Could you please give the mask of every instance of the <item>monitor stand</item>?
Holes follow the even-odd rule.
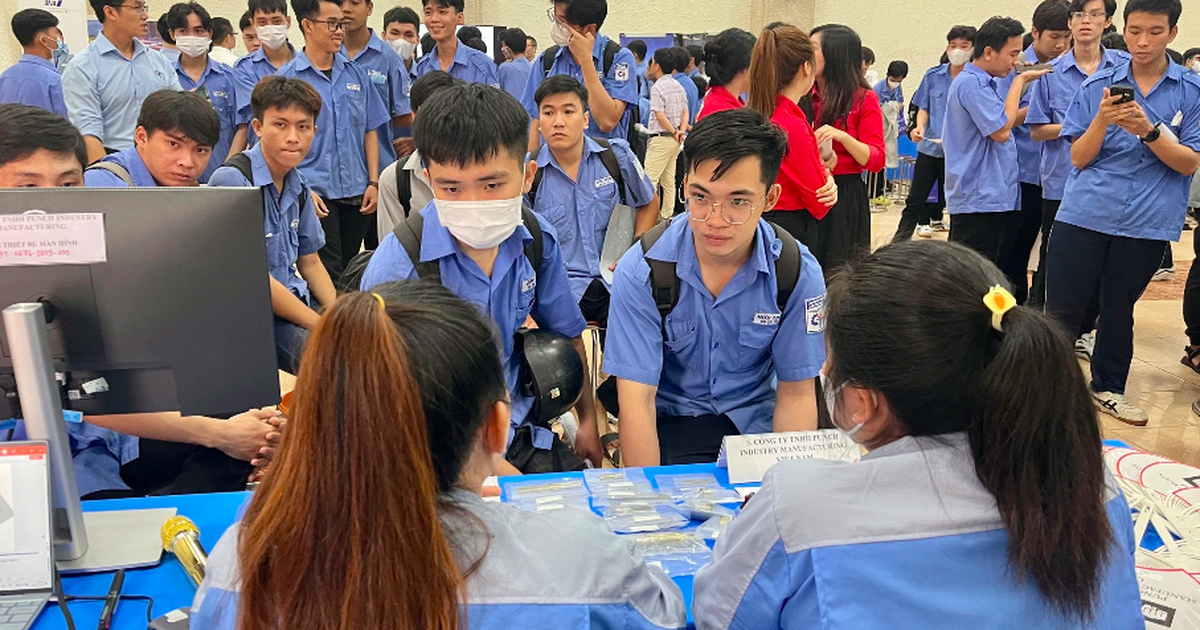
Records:
[[[48,441],[51,476],[51,492],[56,560],[61,572],[90,572],[150,566],[158,563],[161,557],[160,534],[161,525],[177,511],[173,508],[82,513],[69,440],[62,412],[60,388],[55,376],[42,303],[19,303],[4,309],[3,320],[27,432],[30,439]]]

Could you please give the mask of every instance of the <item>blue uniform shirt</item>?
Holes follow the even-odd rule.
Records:
[[[948,213],[956,214],[1007,212],[1017,209],[1019,198],[1016,143],[1011,137],[1004,143],[994,142],[989,136],[1002,128],[1007,122],[1005,110],[1005,95],[998,91],[999,80],[969,62],[950,87],[943,136],[946,170],[945,187]]]
[[[532,65],[524,56],[517,56],[511,61],[500,65],[497,71],[500,88],[518,100],[521,99]]]
[[[614,55],[612,65],[605,74],[603,66],[603,52],[610,38],[597,33],[593,54],[594,67],[601,76],[601,83],[611,98],[624,102],[628,105],[617,125],[609,132],[601,131],[593,115],[586,134],[594,137],[626,139],[631,122],[629,105],[639,105],[639,99],[636,75],[636,61],[631,51],[624,47]],[[544,67],[543,51],[532,64],[535,71],[531,71],[520,100],[532,118],[537,118],[539,114],[534,97],[536,90],[545,77],[542,71]],[[583,83],[583,72],[567,47],[559,47],[548,75],[569,75]]]
[[[64,117],[69,115],[64,101],[61,76],[50,61],[34,55],[25,54],[12,66],[0,74],[0,103],[18,103],[47,110]]]
[[[481,83],[495,87],[499,86],[496,63],[486,54],[458,41],[454,58],[447,72],[453,77],[469,83]],[[413,74],[418,78],[430,72],[442,69],[436,47],[428,53],[417,60],[413,67]]]
[[[689,124],[694,123],[699,111],[701,104],[701,100],[698,88],[690,75],[683,73],[677,73],[672,75],[683,88],[686,93],[689,113]]]
[[[209,186],[246,187],[253,186],[261,188],[264,207],[264,231],[267,248],[268,269],[271,276],[285,286],[302,301],[308,302],[309,292],[306,282],[296,273],[296,263],[299,257],[315,253],[325,245],[325,236],[314,209],[306,178],[298,169],[292,169],[285,177],[282,192],[277,189],[259,145],[244,152],[250,160],[253,182],[249,181],[234,167],[220,167],[209,181]]]
[[[912,101],[919,109],[927,111],[929,115],[929,121],[924,131],[925,137],[917,146],[918,152],[936,158],[944,158],[944,151],[942,145],[933,141],[942,139],[948,94],[951,83],[949,64],[943,64],[927,70],[921,83],[913,97]]]
[[[181,89],[176,73],[165,56],[147,47],[135,38],[133,42],[134,51],[132,59],[125,58],[102,32],[69,62],[62,76],[63,94],[71,122],[78,128],[81,134],[99,138],[106,148],[120,151],[134,147],[133,139],[143,100],[152,92],[162,89]]]
[[[158,184],[146,167],[136,148],[131,148],[107,156],[100,161],[107,162],[113,162],[123,167],[128,171],[134,187],[156,187]],[[106,170],[97,169],[85,170],[84,176],[85,186],[90,187],[128,187],[126,183],[116,175]]]
[[[649,101],[650,83],[647,77],[648,64],[648,60],[636,65],[637,70],[639,97]]]
[[[239,124],[248,124],[253,118],[253,113],[250,101],[253,89],[262,78],[275,74],[279,70],[267,59],[265,46],[255,52],[244,56],[238,59],[234,66],[234,76],[238,84],[238,99],[237,103]],[[248,131],[248,141],[252,144],[258,140],[252,131]],[[289,42],[288,47],[295,54],[294,50]]]
[[[1057,221],[1110,235],[1152,240],[1175,241],[1180,237],[1187,205],[1191,175],[1183,175],[1165,165],[1140,139],[1116,126],[1110,125],[1097,159],[1083,169],[1073,170],[1067,180]],[[1084,133],[1095,117],[1104,89],[1116,84],[1133,85],[1136,99],[1152,124],[1164,123],[1183,145],[1200,153],[1200,76],[1171,62],[1162,80],[1145,96],[1131,76],[1129,61],[1115,67],[1099,71],[1083,83],[1067,111],[1061,136],[1073,141]]]
[[[180,83],[184,90],[192,91],[201,86],[205,86],[208,99],[216,111],[220,120],[220,134],[218,143],[213,148],[209,162],[198,181],[202,184],[208,182],[211,176],[227,159],[237,127],[237,83],[231,68],[210,58],[199,82],[194,81],[181,67],[179,61],[175,61],[175,67]]]
[[[714,301],[701,278],[690,222],[686,216],[677,217],[656,244],[644,256],[640,246],[633,246],[619,261],[613,282],[604,371],[617,377],[657,387],[657,414],[676,417],[726,413],[742,434],[771,432],[775,399],[773,379],[790,382],[816,378],[825,360],[824,328],[825,288],[821,266],[802,244],[802,274],[783,313],[778,310],[775,262],[783,246],[765,220],[758,223],[752,255]],[[652,295],[646,258],[675,262],[679,285],[679,300],[664,325]]]
[[[897,122],[900,134],[904,134],[906,129],[906,123],[905,119],[903,87],[899,85],[893,90],[888,88],[888,80],[885,78],[876,83],[873,89],[880,101],[881,106],[887,102],[896,102],[900,104],[901,110],[897,115]]]
[[[313,190],[324,199],[345,199],[363,195],[369,180],[363,139],[365,134],[391,120],[377,90],[372,87],[366,71],[349,61],[340,52],[333,56],[332,78],[312,66],[304,51],[297,51],[294,58],[279,70],[277,75],[305,80],[320,94],[323,103],[316,122],[317,132],[310,150],[299,167],[306,176]]]
[[[1053,61],[1054,71],[1035,82],[1031,88],[1026,122],[1031,125],[1050,124],[1062,125],[1067,110],[1080,86],[1088,76],[1077,66],[1074,51],[1070,51]],[[1071,141],[1062,137],[1041,143],[1041,154],[1039,174],[1043,192],[1043,199],[1061,201],[1067,178],[1073,168],[1070,156]],[[1097,71],[1114,67],[1128,59],[1128,54],[1121,51],[1102,50],[1103,57]]]
[[[512,403],[511,415],[513,428],[523,425],[533,405],[533,399],[521,393],[518,383],[521,358],[514,353],[514,336],[529,315],[542,327],[572,338],[579,336],[587,325],[571,292],[556,233],[550,223],[538,217],[543,234],[543,267],[535,272],[523,249],[533,238],[524,224],[519,224],[513,234],[501,243],[491,278],[485,275],[475,262],[464,254],[449,231],[440,224],[435,202],[431,202],[420,212],[424,218],[420,262],[438,260],[443,285],[490,316],[497,326],[502,345],[504,366]],[[382,238],[362,278],[361,289],[367,290],[383,282],[418,278],[413,264],[393,233]],[[553,433],[534,426],[534,445],[547,450],[552,443]]]
[[[636,208],[649,204],[655,195],[654,187],[627,142],[620,140],[609,141],[625,182],[624,202],[613,178],[605,167],[600,156],[604,150],[593,139],[584,136],[584,157],[574,181],[560,168],[547,145],[542,145],[536,161],[543,174],[532,209],[554,226],[565,263],[574,299],[577,303],[593,280],[600,277],[600,258],[606,232],[614,208],[619,202]]]
[[[349,60],[361,67],[367,74],[371,82],[377,90],[390,117],[404,116],[412,112],[409,99],[408,73],[403,61],[389,45],[371,31],[367,46],[354,58]],[[392,142],[395,136],[391,119],[376,129],[380,146],[379,155],[379,172],[396,160],[396,154]],[[342,53],[348,55],[343,44]]]
[[[1041,157],[1039,144],[1032,139],[1028,119],[1025,124],[1013,127],[1012,136],[1016,144],[1018,156],[1018,177],[1020,183],[1040,185],[1040,165]],[[1005,78],[998,81],[998,92],[1002,99],[1006,99],[1009,90],[1016,76],[1015,70],[1009,73]],[[1020,108],[1029,106],[1031,91],[1044,77],[1028,85],[1020,101]],[[1034,63],[1038,58],[1032,45],[1024,53],[1027,59]]]

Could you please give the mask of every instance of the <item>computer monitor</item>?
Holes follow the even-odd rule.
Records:
[[[277,403],[279,395],[260,191],[256,188],[236,189],[167,188],[109,189],[58,189],[4,190],[0,216],[27,212],[103,214],[107,262],[83,265],[8,265],[0,260],[0,309],[21,302],[41,302],[48,307],[50,344],[56,372],[68,375],[66,408],[92,415],[168,411],[192,415],[230,414]],[[11,374],[12,364],[3,325],[0,321],[0,375]]]
[[[0,597],[17,593],[42,591],[49,593],[51,588],[53,555],[50,531],[50,500],[47,444],[43,442],[0,442]]]

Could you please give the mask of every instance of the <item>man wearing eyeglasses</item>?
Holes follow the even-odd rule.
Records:
[[[311,149],[298,166],[329,212],[321,221],[327,243],[318,253],[330,276],[338,279],[351,258],[359,252],[377,205],[380,149],[376,130],[392,118],[365,70],[349,61],[341,51],[345,30],[350,21],[345,17],[341,0],[292,0],[293,11],[300,22],[306,46],[276,73],[281,76],[303,80],[313,86],[321,96],[323,104],[316,121],[316,132]]]
[[[815,381],[824,362],[825,287],[820,264],[793,236],[761,219],[778,201],[782,187],[775,183],[787,146],[785,133],[756,111],[746,108],[715,113],[698,123],[683,146],[687,172],[684,184],[687,212],[647,233],[618,263],[613,283],[604,371],[617,378],[622,460],[629,467],[714,462],[726,435],[817,429]],[[666,304],[658,297],[666,272],[673,272],[675,302]]]
[[[88,162],[95,162],[107,154],[132,148],[142,101],[152,92],[162,89],[180,90],[181,86],[171,63],[160,53],[142,44],[138,39],[147,33],[148,6],[143,0],[89,0],[102,29],[95,39],[70,62],[63,73],[63,91],[71,122],[83,133],[88,152]]]

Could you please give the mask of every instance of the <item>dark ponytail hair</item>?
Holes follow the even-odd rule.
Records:
[[[704,45],[704,56],[705,68],[710,80],[710,86],[727,86],[737,74],[749,68],[752,53],[756,40],[753,34],[738,28],[730,28],[723,31]]]
[[[871,87],[866,82],[862,69],[863,52],[861,40],[857,33],[847,26],[832,24],[813,29],[810,36],[820,35],[820,45],[824,60],[822,75],[824,79],[823,91],[820,95],[822,108],[814,127],[826,125],[835,126],[849,115],[858,99]]]
[[[777,95],[795,79],[796,75],[804,65],[813,63],[814,50],[808,35],[794,26],[780,22],[776,22],[766,26],[753,47],[749,69],[750,88],[747,106],[760,112],[769,120],[774,114]]]
[[[830,348],[829,385],[849,383],[882,393],[896,419],[910,436],[933,436],[961,431],[968,434],[977,476],[994,497],[1009,535],[1009,557],[1018,577],[1030,576],[1048,601],[1065,614],[1090,620],[1100,594],[1101,572],[1114,537],[1105,512],[1106,487],[1099,426],[1086,385],[1067,336],[1054,322],[1035,310],[1016,306],[1002,318],[1003,332],[995,330],[983,298],[994,285],[1007,285],[1004,274],[978,254],[958,244],[907,242],[889,245],[843,268],[830,283],[827,338]]]

